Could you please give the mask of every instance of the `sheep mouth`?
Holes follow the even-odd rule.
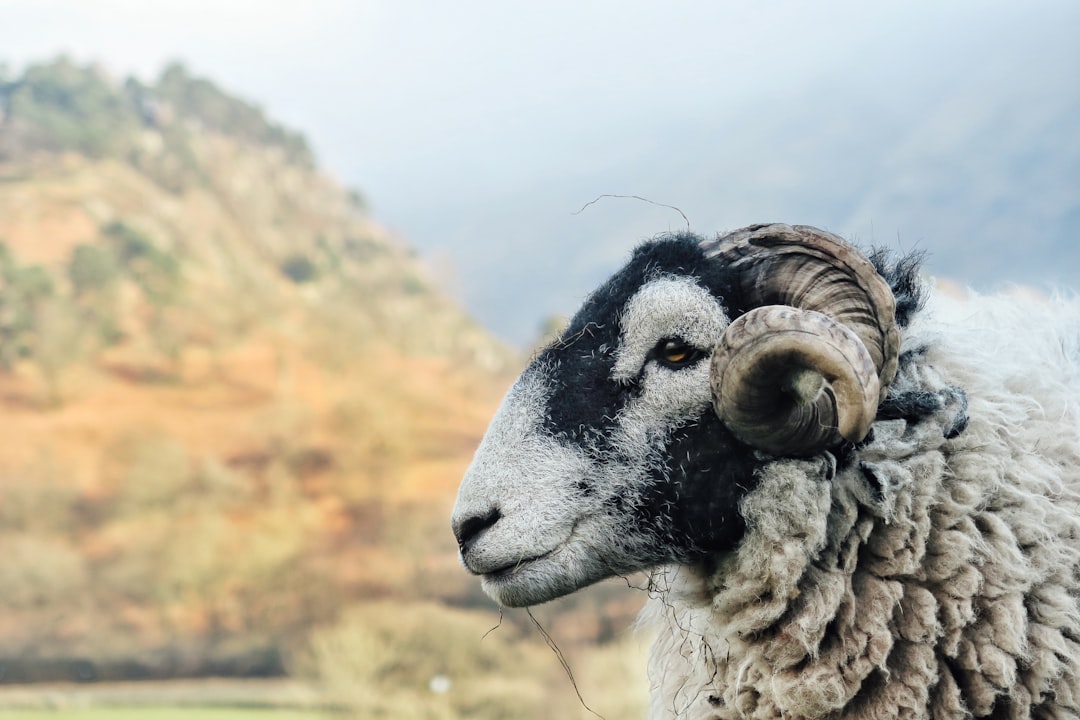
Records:
[[[473,574],[479,576],[485,581],[498,582],[512,581],[511,579],[540,563],[562,553],[572,541],[577,530],[580,520],[572,526],[564,539],[548,549],[530,556],[518,557],[500,566],[490,567],[495,561],[488,561],[478,558],[469,558],[466,553],[461,555],[462,562],[466,569]]]
[[[511,576],[519,572],[525,568],[550,556],[555,551],[552,550],[539,555],[523,558],[499,568],[480,573],[483,578],[491,580],[500,580]]]
[[[560,554],[557,548],[545,553],[525,558],[482,574],[481,579],[484,592],[503,607],[524,607],[539,604],[570,593],[579,586],[572,573],[566,573],[559,558]]]
[[[565,543],[547,552],[526,558],[481,574],[483,591],[503,607],[523,607],[541,604],[565,595],[610,575],[605,566],[573,546]]]
[[[560,547],[557,547],[535,555],[517,558],[503,565],[495,565],[496,561],[486,560],[482,558],[470,557],[469,553],[463,553],[459,555],[462,564],[468,572],[484,579],[499,580],[511,577],[536,563],[546,559],[558,551]]]

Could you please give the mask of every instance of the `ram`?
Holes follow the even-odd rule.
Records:
[[[542,603],[604,578],[647,569],[652,597],[644,614],[658,630],[650,661],[652,718],[1078,718],[1080,707],[1080,303],[979,296],[960,303],[936,296],[920,278],[918,256],[865,255],[835,236],[806,226],[762,225],[707,239],[688,234],[660,237],[637,248],[627,265],[589,296],[560,339],[537,355],[507,394],[462,483],[451,521],[463,563],[495,601],[511,607]]]

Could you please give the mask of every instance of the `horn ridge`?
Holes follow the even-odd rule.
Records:
[[[767,306],[750,311],[732,323],[713,352],[711,374],[715,410],[725,424],[741,441],[775,455],[807,456],[846,440],[855,442],[865,437],[876,413],[879,390],[876,369],[864,345],[852,331],[822,313],[783,306]]]
[[[895,320],[895,301],[891,289],[867,258],[839,237],[809,226],[774,224],[750,226],[700,243],[704,256],[723,262],[736,273],[735,297],[728,299],[733,310],[747,313],[732,323],[713,355],[741,370],[733,375],[741,382],[766,384],[737,391],[714,378],[714,405],[719,413],[741,427],[734,433],[751,445],[779,454],[810,454],[844,440],[862,440],[897,371],[900,335]],[[800,400],[778,417],[768,411],[768,403],[783,405],[786,398],[798,398],[798,382],[776,397],[776,386],[820,374],[821,389],[813,400]],[[759,315],[754,311],[775,306],[797,309],[797,313]],[[762,368],[744,367],[747,361],[723,358],[737,349]],[[868,406],[862,393],[872,385],[875,394]],[[761,421],[745,419],[746,412],[763,412]],[[755,340],[748,340],[747,328],[753,328]],[[867,367],[874,380],[872,384],[864,377]],[[768,340],[768,332],[778,333],[776,341]],[[775,430],[765,427],[772,421],[780,424]],[[827,431],[816,426],[833,424]],[[738,410],[729,407],[732,397]]]

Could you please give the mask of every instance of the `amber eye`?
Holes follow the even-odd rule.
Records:
[[[702,355],[701,351],[681,340],[675,339],[666,339],[657,344],[654,357],[662,364],[672,368],[679,368],[687,366],[699,359]]]

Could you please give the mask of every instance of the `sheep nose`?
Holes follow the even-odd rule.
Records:
[[[465,554],[469,546],[482,532],[495,524],[503,516],[496,507],[484,515],[472,515],[454,523],[453,531],[458,543],[461,553]]]

